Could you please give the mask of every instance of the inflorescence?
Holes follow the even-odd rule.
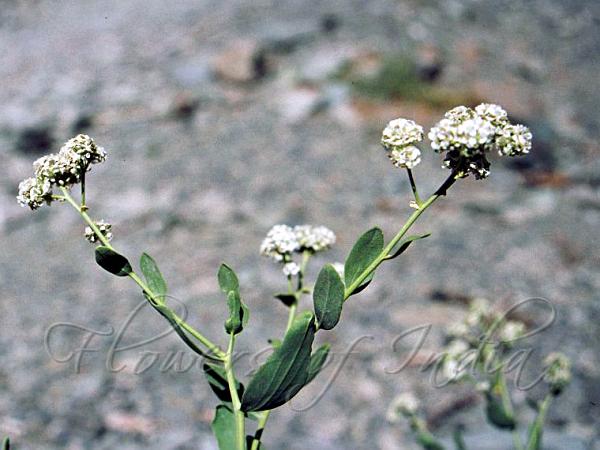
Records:
[[[443,166],[455,172],[457,178],[462,178],[472,174],[478,179],[486,178],[489,174],[489,162],[485,154],[495,151],[502,156],[520,156],[528,153],[532,146],[532,135],[528,128],[523,125],[509,123],[507,112],[499,105],[483,103],[473,109],[463,106],[458,106],[447,112],[442,120],[432,127],[428,134],[432,149],[445,155]],[[423,139],[423,127],[410,120],[400,118],[389,122],[383,132],[381,142],[388,152],[388,156],[396,167],[412,169],[421,161],[421,151],[413,145]]]
[[[112,240],[113,236],[112,229],[112,225],[102,220],[94,223],[104,238],[108,241]],[[85,238],[88,242],[93,243],[97,243],[100,239],[98,235],[97,235],[91,227],[87,226],[84,231]]]
[[[91,170],[92,165],[104,162],[108,156],[103,148],[96,145],[92,138],[86,135],[80,134],[65,143],[58,153],[46,155],[38,159],[33,163],[34,177],[23,180],[19,185],[18,201],[21,206],[27,206],[33,210],[37,209],[45,203],[49,205],[53,200],[53,187],[70,188],[81,181],[87,171]]]
[[[284,263],[283,270],[285,275],[290,276],[297,275],[301,269],[296,263],[291,260],[294,253],[307,253],[312,254],[326,250],[332,246],[336,241],[336,237],[333,231],[323,226],[301,225],[293,227],[286,225],[275,225],[269,231],[260,248],[260,253],[265,256],[272,258],[274,261]]]

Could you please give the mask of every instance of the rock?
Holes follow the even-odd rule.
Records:
[[[249,40],[241,40],[235,42],[215,58],[212,65],[214,74],[219,78],[227,81],[239,83],[246,83],[258,80],[266,75],[267,71],[267,67],[266,56],[257,41]]]

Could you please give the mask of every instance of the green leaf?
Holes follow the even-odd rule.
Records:
[[[248,310],[242,303],[238,292],[234,291],[230,291],[228,295],[228,305],[230,314],[225,323],[225,329],[228,334],[232,333],[237,334],[242,331],[244,326],[247,322]]]
[[[146,253],[143,253],[140,259],[140,267],[143,274],[149,287],[156,296],[163,300],[167,292],[167,285],[154,259]]]
[[[211,426],[218,443],[219,450],[236,450],[236,426],[234,413],[225,405],[217,405],[216,412]]]
[[[346,260],[344,271],[346,287],[350,287],[352,284],[364,271],[382,252],[384,244],[384,238],[381,229],[377,228],[373,228],[362,235],[355,244]]]
[[[307,383],[311,349],[315,331],[314,317],[312,313],[307,311],[297,317],[286,334],[282,343],[256,372],[247,387],[241,401],[241,409],[246,412],[253,411],[261,411],[278,407],[290,400]]]
[[[489,422],[498,428],[512,430],[516,427],[516,422],[513,414],[504,407],[500,393],[491,392],[493,391],[486,392],[486,399],[487,403],[486,408],[486,415]]]
[[[393,259],[397,257],[407,250],[411,243],[417,240],[420,240],[429,237],[431,233],[420,235],[413,235],[409,236],[398,244],[398,246],[393,249],[391,253],[385,259]]]
[[[230,267],[225,264],[221,264],[217,275],[220,288],[223,292],[227,294],[228,305],[230,314],[225,323],[225,329],[228,334],[241,332],[243,328],[247,323],[249,319],[249,310],[246,305],[242,302],[239,291],[239,282],[235,273]]]
[[[308,376],[306,384],[310,383],[318,374],[321,370],[326,360],[330,350],[330,344],[324,344],[315,351],[311,356],[308,371]]]
[[[228,385],[226,373],[225,369],[221,365],[205,363],[203,366],[204,373],[211,388],[217,397],[222,401],[228,403],[232,401]],[[237,379],[236,381],[236,389],[239,397],[243,396],[244,386]]]
[[[234,271],[227,265],[223,263],[220,267],[217,275],[220,288],[225,294],[229,294],[230,291],[239,292],[239,282],[237,277]]]
[[[128,260],[123,256],[117,253],[113,250],[104,246],[98,246],[95,251],[95,260],[105,270],[117,276],[126,276],[132,272],[132,268]]]
[[[327,264],[321,270],[316,281],[313,292],[313,298],[314,306],[318,327],[325,330],[329,330],[335,327],[339,320],[341,315],[344,299],[345,287],[338,273],[331,264]]]
[[[279,293],[274,295],[274,299],[275,298],[279,300],[285,305],[289,307],[290,306],[297,302],[297,298],[294,294],[284,293]]]
[[[3,440],[2,450],[10,450],[10,439],[7,437]]]

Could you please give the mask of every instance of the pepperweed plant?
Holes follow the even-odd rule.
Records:
[[[553,399],[560,396],[571,380],[570,361],[566,356],[558,352],[549,353],[544,360],[544,370],[541,376],[532,383],[544,382],[546,392],[542,402],[530,399],[529,403],[536,413],[535,419],[528,427],[527,440],[524,445],[519,432],[519,419],[516,413],[508,387],[506,376],[511,370],[511,358],[517,359],[507,353],[521,340],[528,335],[529,331],[524,321],[508,319],[506,314],[500,314],[493,310],[486,299],[476,299],[472,301],[468,313],[463,321],[454,324],[446,330],[446,345],[436,361],[433,369],[436,385],[441,386],[456,383],[470,383],[484,398],[485,412],[488,422],[498,429],[512,432],[513,443],[515,450],[536,450],[541,449],[543,427],[549,407]],[[392,422],[396,422],[403,417],[407,420],[418,444],[425,450],[445,450],[446,448],[429,430],[425,421],[419,416],[420,402],[411,392],[405,392],[398,396],[390,405],[387,418]],[[468,450],[462,434],[462,427],[456,427],[453,438],[456,450]]]
[[[483,104],[473,109],[462,106],[450,110],[428,133],[432,149],[444,155],[443,166],[450,172],[434,194],[421,198],[413,174],[422,157],[423,127],[410,120],[401,118],[390,121],[383,131],[381,142],[394,167],[406,170],[414,197],[409,204],[415,209],[394,236],[386,242],[381,228],[372,228],[359,237],[344,263],[326,264],[320,271],[313,285],[304,278],[312,256],[329,248],[335,243],[335,234],[325,226],[302,225],[276,225],[269,231],[260,248],[260,253],[280,265],[288,290],[274,295],[288,308],[289,316],[285,333],[281,340],[273,340],[273,352],[244,384],[235,374],[233,358],[236,343],[249,323],[249,310],[242,298],[242,290],[234,270],[226,264],[220,265],[217,275],[219,285],[229,310],[224,326],[228,344],[221,346],[185,321],[169,306],[167,285],[154,259],[145,253],[140,256],[139,271],[112,244],[114,230],[109,222],[92,218],[86,197],[86,176],[93,166],[106,160],[108,154],[87,135],[79,135],[69,140],[57,153],[42,157],[33,163],[34,175],[19,184],[18,203],[33,210],[60,202],[69,205],[84,220],[84,238],[95,246],[95,260],[100,267],[116,276],[130,279],[138,285],[148,303],[170,324],[181,339],[191,350],[203,357],[206,380],[220,403],[216,408],[212,427],[220,450],[256,450],[262,447],[262,439],[271,412],[289,401],[318,375],[328,357],[329,345],[314,348],[313,341],[316,333],[334,328],[340,320],[345,303],[369,286],[378,268],[403,254],[412,243],[428,235],[408,235],[409,230],[419,217],[449,190],[459,180],[472,174],[479,180],[488,177],[490,164],[487,157],[492,151],[507,157],[525,155],[531,148],[532,135],[525,126],[512,124],[504,110],[497,105]],[[302,297],[312,295],[313,307],[304,311],[298,310]],[[495,395],[498,381],[493,381],[488,390],[490,396]],[[416,410],[410,404],[405,411]]]

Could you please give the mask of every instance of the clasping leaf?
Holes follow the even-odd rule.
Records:
[[[307,311],[296,318],[287,332],[281,345],[276,349],[262,366],[257,371],[246,388],[241,401],[241,408],[243,412],[260,411],[273,409],[285,403],[298,393],[308,380],[311,357],[311,348],[316,329],[312,312]]]
[[[117,276],[126,276],[132,272],[132,268],[128,260],[123,256],[108,247],[102,246],[98,246],[95,251],[95,259],[98,265],[107,271]]]
[[[384,238],[381,229],[376,227],[369,230],[362,235],[355,244],[346,260],[344,269],[345,285],[348,289],[372,263],[378,258],[382,251],[384,246]],[[358,291],[354,290],[348,294],[351,295]]]

